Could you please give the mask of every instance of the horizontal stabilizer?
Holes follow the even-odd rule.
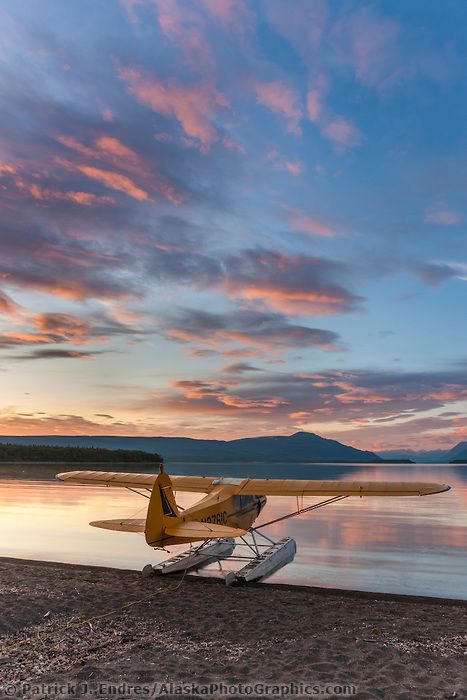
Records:
[[[116,519],[112,520],[103,520],[90,522],[89,524],[94,527],[117,531],[130,532],[143,533],[145,529],[145,519]]]
[[[193,539],[229,538],[239,537],[246,534],[246,530],[210,523],[195,521],[189,521],[180,523],[171,527],[165,527],[164,534],[175,537]]]

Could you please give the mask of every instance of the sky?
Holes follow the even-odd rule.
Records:
[[[310,431],[365,449],[443,449],[467,438],[467,134],[466,5],[462,0],[428,3],[423,1],[227,0],[18,0],[0,5],[0,431],[4,435],[66,434],[165,435],[223,439]]]

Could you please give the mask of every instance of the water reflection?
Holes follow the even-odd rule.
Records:
[[[290,477],[334,478],[368,480],[395,480],[430,481],[450,483],[452,491],[427,498],[354,498],[269,527],[267,532],[278,537],[288,535],[297,539],[298,551],[294,562],[272,576],[269,581],[331,587],[463,598],[467,598],[467,468],[438,465],[391,466],[321,465],[312,469],[308,465],[294,465]],[[123,517],[144,517],[147,501],[127,490],[65,485],[57,482],[0,481],[0,555],[139,569],[149,561],[158,562],[167,555],[150,551],[141,535],[98,530],[87,526],[90,520]],[[269,521],[295,508],[295,498],[270,498],[258,522]],[[284,476],[284,465],[248,465],[248,475]],[[177,465],[171,473],[210,473],[218,475],[220,468],[213,465]],[[222,465],[222,474],[246,473],[245,465]],[[178,500],[184,508],[198,499],[197,495],[179,493]],[[216,565],[206,570],[203,575],[219,575]],[[224,570],[239,568],[238,563],[224,563]],[[306,499],[310,503],[319,499]]]

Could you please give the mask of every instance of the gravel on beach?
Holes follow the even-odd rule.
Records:
[[[285,585],[261,584],[232,588],[215,579],[179,575],[144,579],[136,571],[0,558],[0,693],[5,697],[76,697],[77,687],[83,697],[177,697],[199,697],[193,683],[212,696],[242,697],[238,684],[263,684],[249,691],[248,697],[266,697],[265,686],[273,696],[309,696],[400,699],[443,698],[467,698],[467,602],[329,590]]]

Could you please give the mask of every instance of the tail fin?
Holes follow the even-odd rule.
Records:
[[[146,541],[148,545],[155,546],[163,539],[165,527],[175,527],[181,520],[180,515],[176,504],[171,481],[168,475],[162,471],[158,476],[153,486],[148,508],[146,519],[145,532]]]

